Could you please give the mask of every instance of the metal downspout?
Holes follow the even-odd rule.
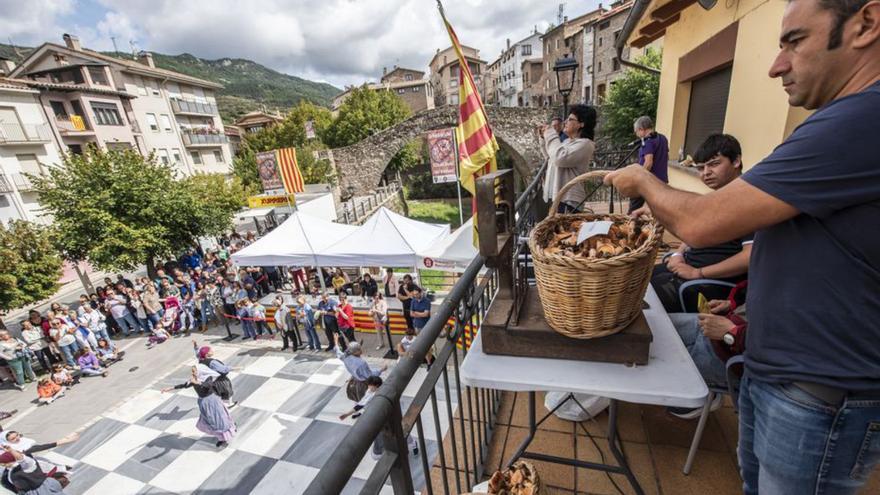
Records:
[[[631,34],[642,17],[650,4],[650,0],[635,0],[634,4],[623,27],[620,35],[615,43],[615,47],[618,59],[622,65],[644,71],[659,75],[660,70],[649,67],[626,60],[623,56],[623,51]]]

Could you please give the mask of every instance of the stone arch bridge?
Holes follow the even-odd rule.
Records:
[[[338,191],[347,191],[350,185],[355,195],[362,195],[375,189],[379,184],[383,173],[391,159],[408,143],[430,130],[457,126],[457,107],[448,105],[415,114],[408,119],[350,146],[328,150],[322,154],[332,162],[338,175]],[[548,122],[551,112],[549,108],[512,108],[487,106],[486,110],[495,136],[500,146],[513,158],[515,170],[520,177],[528,177],[532,169],[543,161],[544,155],[534,128],[540,124]]]

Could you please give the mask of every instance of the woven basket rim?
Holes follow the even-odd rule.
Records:
[[[539,229],[546,228],[550,225],[554,226],[561,221],[573,218],[579,218],[590,219],[600,217],[611,217],[615,220],[620,219],[629,219],[627,215],[619,214],[575,213],[551,216],[544,219],[535,226],[530,233],[528,242],[531,253],[535,259],[549,264],[570,266],[574,265],[581,269],[589,269],[598,270],[616,268],[623,264],[627,264],[636,262],[651,254],[663,234],[663,226],[652,217],[645,219],[654,228],[651,237],[635,250],[609,258],[570,257],[559,254],[546,253],[542,247],[536,245],[535,234]]]

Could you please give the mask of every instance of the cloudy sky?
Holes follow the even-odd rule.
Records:
[[[21,0],[0,0],[0,33],[3,43],[32,46],[48,41],[60,43],[62,33],[77,34],[85,47],[98,50],[113,50],[113,36],[120,51],[131,51],[131,42],[136,48],[169,54],[190,53],[203,58],[247,58],[282,72],[340,86],[378,79],[384,66],[398,65],[424,70],[435,50],[450,45],[434,0]],[[444,0],[445,10],[462,43],[479,49],[484,60],[491,61],[497,58],[508,37],[514,42],[529,35],[536,28],[542,31],[556,18],[559,1],[537,0]],[[567,0],[564,13],[573,18],[597,7],[599,0]]]

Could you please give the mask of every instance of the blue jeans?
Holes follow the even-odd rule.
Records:
[[[309,348],[313,350],[320,350],[321,344],[315,329],[314,325],[307,322],[303,324],[308,341]]]
[[[138,331],[142,333],[144,330],[140,325],[135,316],[131,314],[131,312],[127,311],[120,317],[113,317],[119,326],[122,330],[124,336],[128,336],[131,331]]]
[[[179,314],[180,330],[190,330],[194,329],[195,324],[194,311],[194,307],[184,303]],[[188,318],[188,326],[186,324]]]
[[[857,395],[848,397],[839,405],[828,404],[791,384],[775,384],[758,380],[747,373],[742,382],[739,398],[739,440],[738,455],[745,494],[855,494],[864,483],[880,459],[880,397],[860,399]]]
[[[66,363],[70,366],[75,366],[76,362],[74,359],[74,353],[79,350],[79,346],[75,341],[70,344],[66,345],[59,345],[63,355]]]
[[[93,330],[95,337],[99,339],[103,339],[107,341],[108,344],[112,349],[113,345],[108,332],[106,325],[100,325],[97,330]]]
[[[709,339],[703,335],[702,330],[699,325],[697,313],[670,313],[669,316],[682,341],[704,380],[709,386],[727,387],[727,376],[725,363],[717,356]]]
[[[200,314],[201,324],[206,328],[208,324],[208,320],[215,317],[214,313],[214,309],[210,302],[206,300],[201,302]]]
[[[243,338],[250,338],[255,339],[257,335],[254,325],[254,321],[244,320],[242,322],[242,327],[244,335]]]

